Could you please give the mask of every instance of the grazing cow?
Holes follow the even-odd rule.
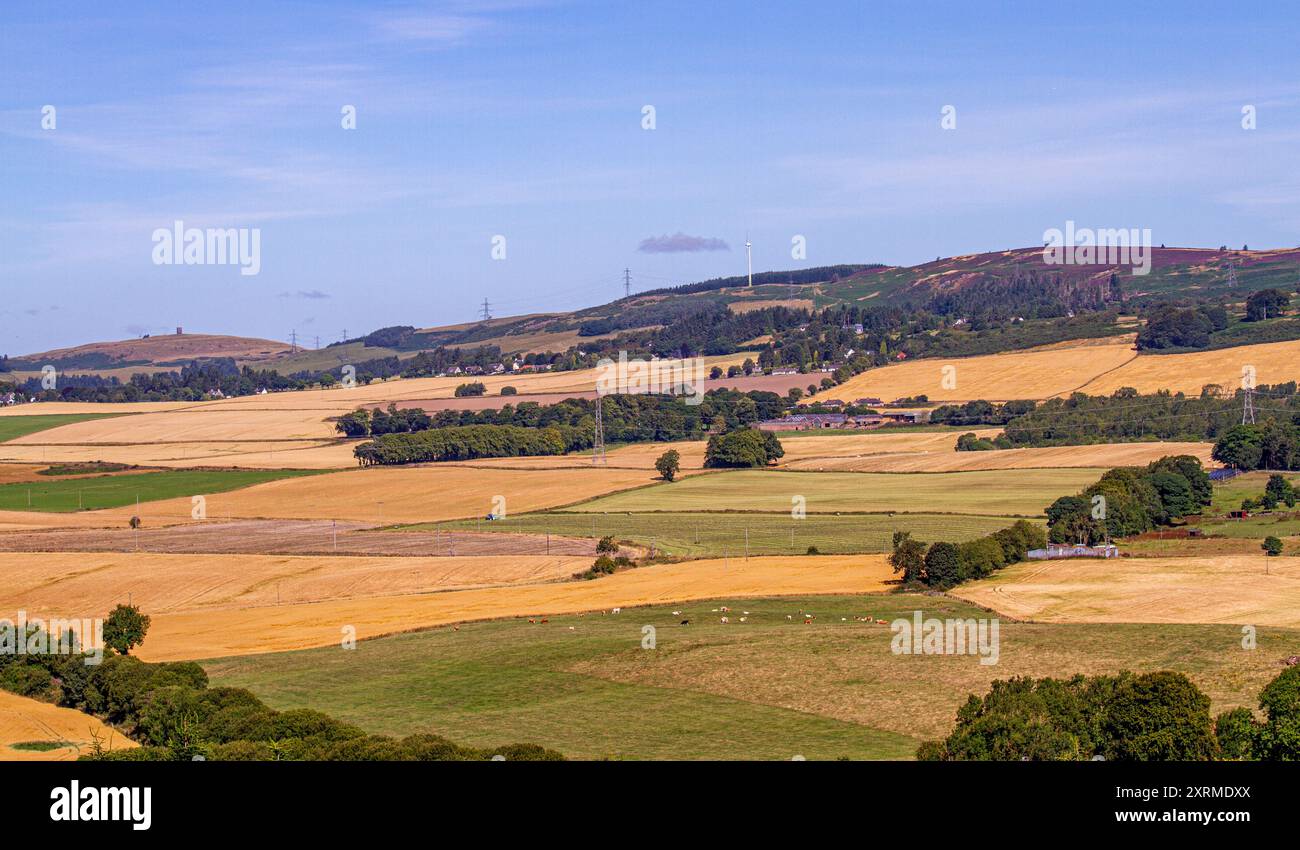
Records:
[[[720,618],[720,622],[724,624],[728,623],[729,622],[728,617],[724,616]]]
[[[685,625],[690,625],[690,620],[688,619],[685,619],[681,620],[680,625],[686,626]]]
[[[612,609],[612,613],[615,614],[620,614],[621,612],[621,607],[617,607]]]

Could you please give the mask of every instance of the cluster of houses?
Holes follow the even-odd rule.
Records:
[[[890,423],[914,424],[925,420],[926,411],[909,411],[858,415],[837,413],[802,413],[758,422],[755,427],[764,431],[804,431],[826,429],[860,429],[877,428]]]
[[[553,364],[526,364],[521,361],[510,362],[509,369],[504,363],[497,363],[487,367],[477,365],[459,366],[453,366],[438,376],[472,376],[499,375],[507,372],[520,373],[526,373],[550,371]]]

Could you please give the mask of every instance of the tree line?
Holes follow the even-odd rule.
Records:
[[[572,398],[545,405],[529,401],[507,403],[498,409],[472,410],[443,410],[428,414],[418,409],[399,409],[392,403],[386,410],[361,408],[338,418],[335,429],[346,436],[357,437],[479,425],[507,425],[530,428],[556,427],[565,433],[569,451],[589,448],[594,437],[595,405],[600,402],[605,439],[611,443],[668,441],[702,439],[710,432],[726,432],[779,416],[793,402],[773,392],[718,389],[707,392],[699,405],[687,404],[683,397],[651,394],[612,394],[598,399]]]
[[[1114,761],[1300,760],[1300,666],[1285,667],[1260,693],[1258,705],[1264,719],[1258,720],[1249,708],[1237,707],[1211,718],[1209,697],[1182,673],[1167,671],[1091,676],[1077,675],[1070,679],[1020,677],[994,681],[984,697],[972,695],[957,713],[955,728],[944,740],[923,742],[916,755],[919,760],[952,761],[1089,761],[1099,759]]]

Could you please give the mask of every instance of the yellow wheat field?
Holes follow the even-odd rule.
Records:
[[[89,753],[97,735],[104,750],[135,748],[137,744],[91,715],[20,696],[0,689],[0,761],[25,761],[74,760],[80,755]],[[15,750],[10,745],[29,742],[64,742],[66,746],[47,751]]]
[[[680,476],[703,470],[706,443],[702,441],[680,441],[676,442],[634,444],[607,450],[605,468],[645,470],[656,474],[654,464],[657,459],[670,449],[679,452],[681,468]],[[541,456],[514,458],[495,458],[458,462],[462,466],[481,468],[550,469],[588,469],[593,467],[592,454],[585,453],[556,456]]]
[[[1040,399],[1071,392],[1134,358],[1136,354],[1128,341],[1103,344],[1081,344],[1074,347],[1056,347],[965,358],[916,360],[869,370],[828,391],[828,395],[848,401],[865,397],[876,397],[885,401],[926,394],[932,402],[972,400]],[[1176,362],[1171,360],[1166,367],[1173,369]]]
[[[1207,557],[1087,559],[1028,562],[1009,567],[989,579],[957,587],[952,594],[1016,618],[1047,622],[1224,623],[1300,628],[1300,559],[1283,557],[1267,558],[1262,554]]]
[[[354,627],[358,639],[471,620],[600,611],[619,607],[716,598],[873,592],[886,589],[893,573],[882,555],[860,556],[764,557],[702,560],[632,569],[596,580],[306,604],[161,614],[154,617],[148,639],[136,654],[150,661],[189,659],[283,651],[339,644],[345,626]],[[598,615],[635,617],[632,613]]]
[[[1084,386],[1081,391],[1096,395],[1109,394],[1121,387],[1134,387],[1144,394],[1164,389],[1198,395],[1205,384],[1218,384],[1230,393],[1240,387],[1244,370],[1252,368],[1258,385],[1275,384],[1300,379],[1300,340],[1292,341],[1245,346],[1202,352],[1172,355],[1145,355],[1108,374],[1101,375]]]
[[[223,493],[203,494],[207,519],[328,519],[365,521],[384,525],[481,517],[493,512],[511,514],[560,506],[616,491],[655,483],[655,473],[638,469],[490,469],[444,464],[415,467],[375,467],[273,481]],[[103,510],[62,513],[0,511],[0,529],[42,527],[123,528],[132,516],[139,515],[146,527],[192,522],[192,496]]]
[[[1145,394],[1164,389],[1197,395],[1205,384],[1219,384],[1230,390],[1240,386],[1243,368],[1253,366],[1258,384],[1274,384],[1300,379],[1300,341],[1279,342],[1194,353],[1138,356],[1128,336],[1111,341],[1101,340],[1070,341],[1025,351],[965,358],[931,359],[900,363],[862,373],[830,391],[834,397],[849,401],[864,397],[878,397],[885,401],[924,394],[933,402],[974,400],[1042,399],[1078,391],[1104,396],[1123,386],[1132,387]]]
[[[111,404],[83,402],[41,402],[8,406],[0,406],[0,416],[14,416],[68,414],[85,414],[89,413],[102,414],[147,413],[184,409],[195,406],[193,402],[146,402]]]
[[[947,434],[948,447],[921,451],[817,457],[782,464],[787,468],[806,471],[905,472],[951,472],[1045,468],[1064,468],[1133,466],[1144,465],[1167,455],[1194,455],[1205,465],[1211,465],[1212,443],[1190,442],[1160,442],[1014,449],[991,451],[957,452],[951,449],[957,435]],[[997,435],[997,429],[989,429],[988,435]]]
[[[85,618],[103,616],[117,604],[129,599],[151,615],[184,611],[303,604],[332,600],[386,597],[435,591],[566,580],[591,566],[591,556],[510,555],[433,557],[118,553],[0,553],[0,611],[26,611],[29,617]]]

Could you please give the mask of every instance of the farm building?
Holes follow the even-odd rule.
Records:
[[[905,411],[907,412],[885,413],[880,415],[883,419],[896,422],[911,423],[919,423],[927,421],[929,417],[929,411]]]
[[[797,414],[777,419],[760,421],[756,426],[761,431],[799,431],[825,429],[839,429],[872,427],[882,422],[882,417],[873,415],[853,416],[842,414]]]
[[[1050,559],[1084,557],[1101,558],[1112,558],[1120,556],[1117,545],[1107,544],[1099,546],[1089,546],[1081,544],[1050,544],[1044,549],[1035,549],[1028,552],[1028,559]]]

